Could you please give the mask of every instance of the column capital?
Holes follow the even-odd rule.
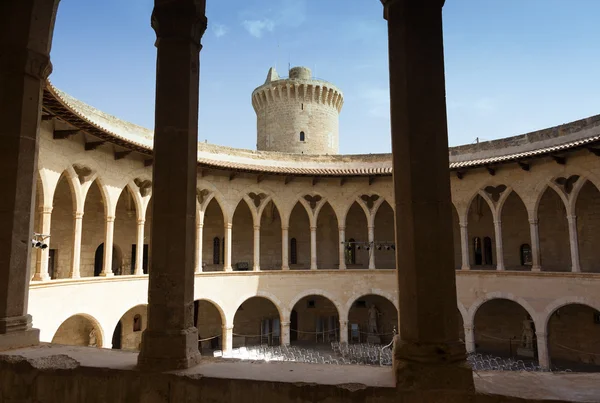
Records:
[[[23,72],[27,75],[40,80],[45,81],[51,73],[53,69],[49,54],[47,54],[38,52],[31,49],[24,49],[20,47],[13,47],[7,52],[13,55],[6,63],[2,63],[13,73],[23,74]]]
[[[530,219],[528,220],[530,225],[538,225],[539,222],[538,219]]]
[[[339,226],[338,229],[340,231],[345,231],[346,229],[346,227],[344,226]]]
[[[537,338],[540,339],[545,339],[547,338],[547,334],[545,333],[536,331],[536,333],[535,333]]]
[[[224,227],[226,228],[224,229],[231,230],[233,225],[232,223],[226,223]]]
[[[254,225],[253,227],[256,232],[256,230],[260,231],[261,226],[259,225]]]
[[[574,215],[569,214],[568,216],[567,214],[567,220],[570,221],[576,221],[577,217],[577,216],[573,214]]]
[[[495,226],[496,224],[497,226],[502,224],[502,221],[499,219],[493,221]]]
[[[84,215],[84,212],[75,212],[74,214],[74,218],[77,219],[82,219]]]
[[[114,222],[115,220],[115,216],[107,216],[105,221],[108,223]]]
[[[287,321],[289,322],[281,322],[281,325],[284,326],[290,326],[291,324],[291,322]]]
[[[412,2],[417,3],[430,3],[430,5],[442,7],[444,6],[445,0],[380,0],[384,8],[384,19],[388,20],[389,12],[389,8],[394,5],[402,3]]]
[[[289,231],[289,224],[288,226],[284,226],[282,225],[281,227],[282,231]]]
[[[317,229],[317,227],[315,226],[310,226],[311,233],[312,231],[316,231]]]
[[[151,25],[155,32],[157,37],[157,46],[161,39],[185,41],[189,41],[200,47],[200,41],[207,27],[207,19],[205,15],[205,0],[178,0],[180,1],[162,2],[154,7],[151,18]]]
[[[145,219],[138,219],[137,221],[138,225],[144,225],[145,223]]]
[[[229,326],[231,325],[222,325],[222,330],[225,331],[232,331],[234,327],[233,325]]]
[[[53,210],[53,207],[51,206],[40,206],[37,211],[43,214],[51,214]]]
[[[464,221],[466,222],[459,222],[459,227],[461,228],[468,229],[468,222]]]

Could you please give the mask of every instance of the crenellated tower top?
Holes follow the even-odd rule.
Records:
[[[305,67],[295,67],[289,70],[289,78],[280,78],[274,67],[269,70],[265,83],[252,92],[252,103],[257,116],[257,150],[272,151],[309,154],[337,154],[339,147],[339,117],[343,104],[343,94],[337,87],[326,81],[313,78],[310,68]]]

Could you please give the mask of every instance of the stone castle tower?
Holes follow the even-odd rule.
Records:
[[[302,154],[337,154],[339,149],[339,116],[343,103],[343,95],[341,91],[329,82],[313,79],[309,68],[303,67],[293,67],[289,73],[289,78],[281,79],[274,68],[270,69],[264,84],[253,91],[252,96],[252,103],[257,116],[257,149],[261,151],[273,151]]]

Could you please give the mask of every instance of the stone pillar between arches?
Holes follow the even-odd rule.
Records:
[[[317,227],[315,226],[311,226],[310,228],[311,244],[311,252],[310,269],[312,270],[316,270],[317,268],[317,231],[316,233]]]
[[[469,247],[468,225],[465,221],[465,223],[460,223],[461,245],[461,249],[462,265],[461,270],[470,270]]]
[[[134,275],[143,275],[144,240],[144,236],[145,220],[140,219],[136,222],[138,223],[137,228],[137,233],[136,254],[135,271]]]
[[[530,228],[531,245],[532,257],[532,269],[530,270],[537,272],[541,271],[541,260],[539,230],[538,220],[531,219],[529,220]]]
[[[255,225],[254,228],[254,243],[253,264],[253,271],[260,271],[260,225]]]
[[[289,270],[289,227],[286,227],[282,226],[282,270]]]
[[[345,239],[345,227],[340,225],[339,230],[339,268],[340,270],[344,270],[348,267],[346,267],[345,255],[346,248]]]
[[[225,223],[224,250],[224,271],[232,271],[232,267],[231,263],[232,253],[231,246],[232,248],[232,223]]]
[[[112,270],[113,248],[114,232],[114,228],[115,216],[107,216],[105,222],[105,236],[102,273],[101,271],[100,276],[105,277],[111,277],[115,275]]]
[[[71,267],[70,274],[70,278],[75,279],[80,278],[80,265],[81,253],[82,231],[83,218],[84,214],[83,212],[76,212],[74,215],[73,238],[73,246]]]
[[[570,245],[571,259],[572,264],[571,271],[574,272],[580,272],[581,270],[580,264],[579,247],[578,241],[577,222],[577,217],[574,215],[568,215],[567,218],[568,222],[569,234]]]
[[[502,271],[505,270],[504,261],[503,247],[502,230],[501,220],[494,220],[494,224],[496,249],[496,270]]]

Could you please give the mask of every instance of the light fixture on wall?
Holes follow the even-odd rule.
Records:
[[[35,248],[44,250],[49,246],[43,241],[46,239],[50,237],[50,235],[48,235],[35,233],[34,232],[32,240],[31,238],[32,247]]]

